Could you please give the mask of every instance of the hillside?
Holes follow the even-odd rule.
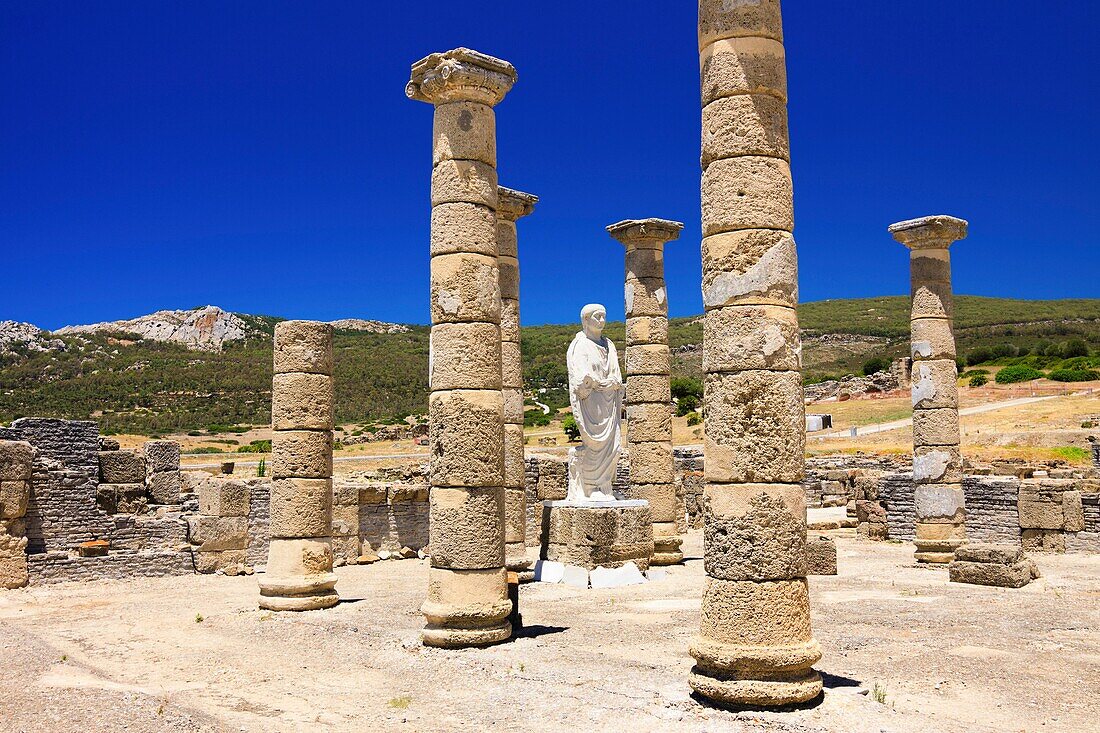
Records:
[[[21,324],[6,324],[0,331],[0,423],[25,415],[97,419],[105,431],[156,433],[242,424],[265,424],[268,420],[271,372],[271,334],[277,318],[228,313],[243,326],[244,338],[221,341],[220,350],[194,347],[194,341],[160,341],[104,326],[87,332],[35,335]],[[337,329],[335,340],[338,421],[346,423],[387,420],[425,411],[429,328],[425,326],[399,327],[398,332],[359,331],[362,321]],[[867,358],[904,356],[908,349],[908,300],[905,296],[806,303],[800,307],[807,379],[858,371]],[[1084,340],[1094,354],[1100,350],[1100,300],[1023,301],[962,296],[957,298],[957,332],[960,354],[1004,345],[1033,352],[1074,339]],[[545,401],[560,405],[564,399],[564,353],[578,326],[572,324],[523,327],[523,353],[528,386],[552,388]],[[699,376],[702,327],[697,318],[674,319],[669,329],[675,376]],[[612,323],[606,333],[619,344],[623,343],[623,323]],[[379,324],[376,330],[383,331],[394,324]]]

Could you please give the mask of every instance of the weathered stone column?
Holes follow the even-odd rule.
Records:
[[[498,194],[494,106],[502,100],[517,79],[514,68],[507,62],[463,48],[429,56],[414,64],[406,93],[412,99],[435,104],[430,251],[431,263],[430,447],[430,567],[428,595],[421,609],[427,621],[423,636],[425,645],[454,648],[491,644],[511,637],[510,604],[504,562],[504,446],[501,341],[501,305],[496,225]]]
[[[533,578],[526,552],[526,502],[525,491],[523,378],[520,336],[519,275],[517,220],[531,214],[538,201],[538,196],[499,186],[496,232],[501,300],[501,318],[500,322],[504,408],[505,553],[507,570],[518,573],[523,581]]]
[[[311,610],[330,607],[338,602],[331,544],[333,427],[334,423],[332,326],[311,321],[287,321],[276,324],[274,339],[274,370],[272,396],[272,439],[270,513],[270,545],[266,574],[260,577],[260,607],[271,610]]]
[[[724,704],[774,706],[807,701],[821,693],[822,681],[812,666],[822,655],[811,628],[808,598],[805,513],[803,493],[805,426],[797,315],[797,270],[786,105],[785,65],[780,1],[699,0],[702,106],[702,193],[704,333],[703,342],[705,448],[704,547],[707,582],[702,599],[701,630],[689,649],[696,660],[689,682],[698,694]]]
[[[894,224],[888,229],[894,238],[911,250],[911,345],[912,363],[911,388],[913,411],[914,469],[916,524],[916,559],[921,562],[948,563],[953,559],[955,549],[965,543],[965,514],[959,428],[956,350],[952,327],[953,310],[949,248],[953,242],[967,237],[967,221],[948,216],[933,216]]]
[[[630,498],[648,500],[653,521],[654,565],[676,564],[683,560],[677,520],[679,506],[676,493],[672,438],[670,379],[670,355],[668,343],[668,303],[664,272],[664,247],[667,242],[678,239],[683,223],[659,219],[621,221],[606,228],[608,232],[625,246],[626,368],[626,388],[627,440],[630,458]]]

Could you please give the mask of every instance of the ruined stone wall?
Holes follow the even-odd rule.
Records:
[[[419,550],[429,545],[429,485],[422,483],[410,484],[372,483],[359,486],[359,536],[364,554],[368,548],[374,551],[398,552],[404,548]]]
[[[528,546],[540,546],[541,540],[544,501],[565,499],[567,494],[567,466],[563,459],[551,456],[537,456],[525,458],[526,521],[527,525],[525,541]],[[615,488],[619,490],[623,465],[620,463],[616,473]]]
[[[248,537],[248,545],[246,551],[246,564],[250,566],[266,565],[270,540],[269,525],[270,496],[272,484],[271,478],[251,480],[247,482],[250,487],[250,503],[247,517]]]

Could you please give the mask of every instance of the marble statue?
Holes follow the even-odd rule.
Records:
[[[585,305],[581,312],[582,331],[577,333],[567,352],[570,402],[579,431],[582,445],[570,450],[568,500],[573,501],[613,501],[617,499],[612,488],[620,451],[622,401],[625,389],[615,346],[602,333],[606,323],[606,310],[601,304]]]

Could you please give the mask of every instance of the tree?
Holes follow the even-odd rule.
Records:
[[[570,442],[577,442],[580,438],[580,430],[573,415],[568,415],[563,419],[562,428],[567,437]]]
[[[888,359],[881,357],[875,357],[865,362],[862,366],[862,374],[866,376],[883,371],[890,367],[890,362]]]
[[[1064,344],[1061,350],[1061,355],[1063,359],[1067,359],[1089,355],[1089,350],[1087,345],[1082,339],[1072,339]]]
[[[700,400],[703,396],[703,386],[701,381],[697,379],[689,377],[676,377],[671,380],[671,394],[673,398],[680,399],[690,396],[693,396]]]

